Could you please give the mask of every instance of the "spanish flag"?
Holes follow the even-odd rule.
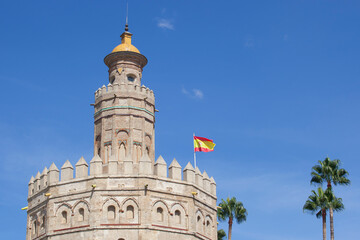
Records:
[[[194,152],[209,152],[214,150],[215,145],[216,144],[212,142],[214,141],[206,138],[194,136]]]

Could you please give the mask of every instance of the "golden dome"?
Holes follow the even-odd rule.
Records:
[[[131,38],[132,34],[126,31],[121,36],[121,44],[117,46],[113,49],[112,53],[122,51],[129,51],[133,52],[140,53],[140,52],[136,47],[131,44]]]

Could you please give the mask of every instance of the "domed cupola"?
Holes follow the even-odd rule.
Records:
[[[121,36],[121,44],[115,47],[111,53],[105,57],[104,62],[108,66],[109,70],[109,80],[110,84],[123,82],[132,81],[136,84],[141,85],[142,72],[143,68],[148,62],[147,58],[143,55],[139,53],[141,52],[132,44],[132,34],[128,30],[128,24],[125,25],[125,32]]]

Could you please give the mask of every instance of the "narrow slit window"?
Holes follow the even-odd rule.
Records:
[[[115,219],[116,215],[115,214],[115,207],[111,205],[111,206],[108,207],[108,219],[111,220]]]
[[[62,217],[61,223],[64,224],[66,224],[68,220],[67,219],[67,213],[68,212],[64,211],[61,213]]]
[[[163,209],[160,207],[158,207],[157,210],[157,219],[159,222],[163,222],[164,218],[163,220]]]
[[[128,205],[130,206],[127,206],[126,211],[126,215],[127,219],[133,219],[134,217],[134,207],[132,205]]]
[[[80,208],[78,213],[79,213],[78,217],[78,221],[80,222],[84,221],[84,213],[85,215],[84,211],[85,213],[84,208]]]

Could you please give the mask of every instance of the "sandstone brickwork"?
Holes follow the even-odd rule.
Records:
[[[138,52],[126,51],[117,51],[106,56],[105,63],[109,68],[109,84],[100,88],[95,92],[94,115],[94,158],[88,163],[82,156],[74,166],[68,159],[60,169],[54,164],[30,178],[28,194],[27,240],[72,240],[76,239],[97,240],[167,240],[217,239],[216,202],[216,184],[214,178],[194,167],[189,162],[183,169],[175,158],[169,164],[160,156],[155,162],[155,99],[153,91],[141,84],[142,71],[148,60]],[[137,49],[119,45],[116,49]],[[125,32],[122,36],[132,37]]]

